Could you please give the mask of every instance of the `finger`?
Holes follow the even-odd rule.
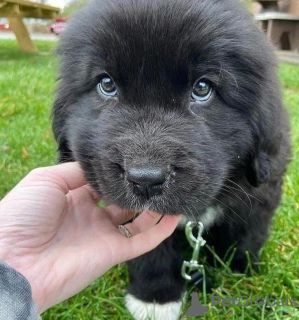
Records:
[[[130,232],[132,236],[136,235],[149,229],[156,225],[158,223],[162,216],[159,214],[155,212],[148,210],[147,210],[143,212],[131,223],[126,224],[125,226]]]
[[[123,248],[122,253],[120,257],[119,262],[129,260],[137,257],[143,254],[152,250],[156,247],[173,233],[179,222],[182,216],[164,216],[158,224],[144,232],[138,234],[127,240],[130,245],[126,246],[124,244]]]
[[[85,185],[83,186],[78,188],[70,191],[66,196],[69,199],[75,203],[73,204],[79,205],[83,203],[87,204],[88,203],[92,203],[95,208],[99,207],[98,206],[99,201],[101,200],[101,196],[98,195],[90,185]]]
[[[16,187],[22,187],[28,185],[50,186],[54,186],[64,192],[65,194],[72,190],[79,188],[87,183],[82,170],[78,162],[71,162],[54,166],[35,169],[28,174]]]
[[[110,218],[115,226],[120,225],[125,223],[135,217],[137,213],[135,211],[131,210],[122,209],[116,205],[111,205],[105,208],[105,209],[108,213]]]
[[[88,190],[90,194],[96,203],[100,202],[101,198],[102,200],[102,195],[97,193],[94,188],[89,185],[85,185],[84,187]]]

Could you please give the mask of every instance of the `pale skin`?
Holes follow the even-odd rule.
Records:
[[[69,298],[82,290],[116,264],[132,259],[151,250],[172,234],[180,219],[180,216],[164,216],[160,222],[161,216],[154,212],[146,211],[126,226],[132,235],[130,239],[126,238],[116,226],[130,220],[132,214],[112,205],[104,209],[97,207],[98,199],[87,185],[82,171],[77,163],[66,164],[33,170],[0,202],[0,259],[5,262],[25,276],[31,285],[34,300],[40,313],[54,305]]]

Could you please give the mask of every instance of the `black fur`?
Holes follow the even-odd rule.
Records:
[[[219,209],[219,218],[207,233],[208,241],[222,257],[233,243],[237,249],[233,267],[243,272],[246,265],[245,251],[249,251],[256,261],[259,250],[267,237],[272,215],[280,200],[283,175],[290,154],[287,119],[281,100],[279,85],[276,74],[276,64],[272,48],[240,1],[221,0],[98,0],[93,2],[75,16],[61,40],[58,52],[61,57],[60,81],[53,113],[53,129],[59,145],[60,161],[80,161],[90,183],[110,203],[115,203],[124,208],[137,210],[148,208],[166,214],[183,214],[192,219],[200,219],[208,206]],[[154,251],[130,263],[131,284],[129,290],[132,294],[146,301],[155,301],[163,303],[179,299],[184,287],[180,274],[181,258],[174,235]],[[163,194],[147,200],[134,194],[132,185],[127,181],[125,173],[128,167],[134,165],[139,166],[145,163],[149,166],[171,167],[174,174],[163,188]],[[194,83],[203,77],[213,83],[214,93],[209,102],[202,104],[190,100]],[[102,73],[108,73],[117,84],[118,98],[108,98],[100,95],[95,88]]]

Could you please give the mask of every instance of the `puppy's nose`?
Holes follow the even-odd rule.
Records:
[[[162,185],[166,180],[168,175],[167,171],[160,168],[144,167],[142,168],[132,168],[128,169],[127,173],[127,177],[128,181],[132,182],[134,186],[134,194],[142,195],[148,199],[156,195],[162,194]]]

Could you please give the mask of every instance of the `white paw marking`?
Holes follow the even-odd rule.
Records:
[[[127,294],[125,299],[127,308],[136,320],[178,320],[181,312],[182,302],[178,301],[179,302],[172,302],[164,304],[151,303],[147,303],[140,300],[134,297],[133,295]]]

